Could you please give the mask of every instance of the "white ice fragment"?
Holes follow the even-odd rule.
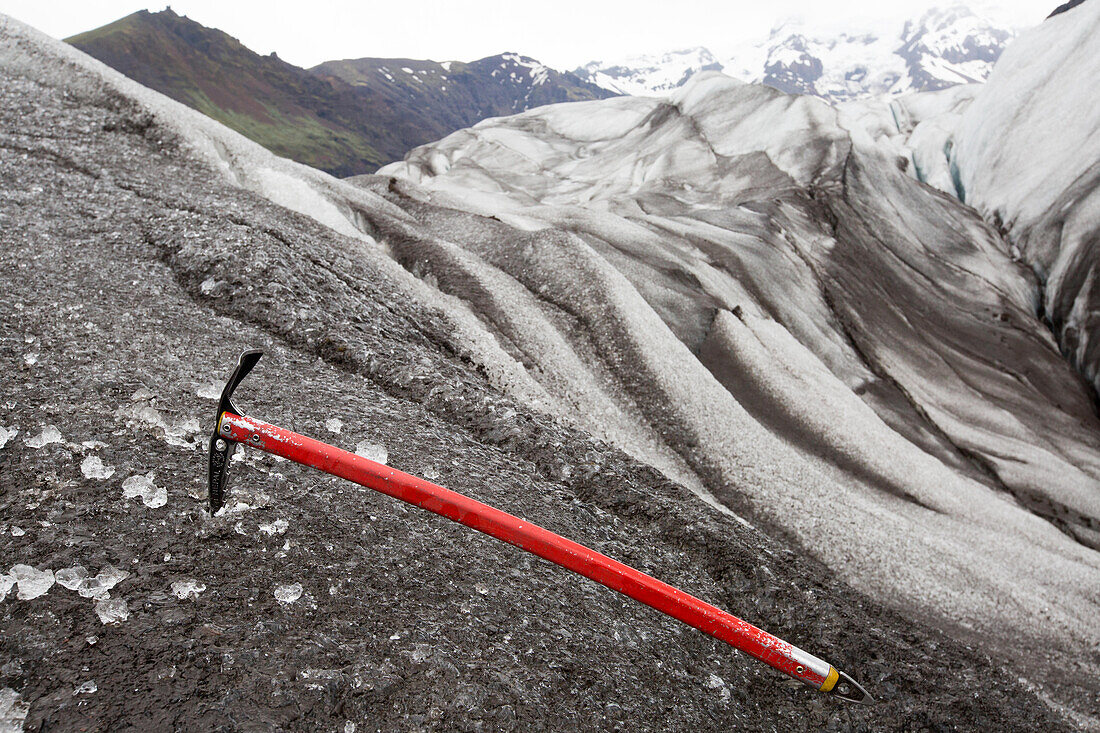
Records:
[[[146,475],[135,475],[126,479],[123,483],[124,498],[140,498],[145,506],[152,508],[158,508],[165,505],[167,501],[167,493],[166,488],[156,486],[153,481],[154,474],[152,472]]]
[[[171,591],[179,600],[193,599],[197,599],[198,595],[206,590],[206,585],[191,578],[186,580],[173,582],[171,585]]]
[[[153,399],[154,395],[151,391],[143,387],[141,387],[132,394],[130,400],[136,402],[149,401]]]
[[[38,449],[50,444],[63,442],[62,436],[58,428],[52,425],[47,425],[38,436],[24,438],[24,444],[33,449]]]
[[[29,711],[29,705],[23,702],[19,693],[9,688],[2,688],[0,692],[0,730],[4,733],[21,733],[24,727],[24,723]]]
[[[120,582],[130,576],[129,572],[120,569],[108,564],[102,568],[95,578],[103,588],[110,590]]]
[[[27,366],[32,366],[38,363],[39,358],[39,354],[35,353],[28,353],[23,356],[24,362]]]
[[[711,673],[706,684],[707,688],[718,690],[720,702],[724,703],[728,703],[731,697],[730,691],[725,681],[715,674]]]
[[[96,440],[91,440],[87,441],[83,441],[81,444],[82,447],[88,450],[96,450],[108,447],[108,444],[104,442]]]
[[[14,439],[18,433],[18,429],[14,427],[6,428],[0,425],[0,449],[4,448],[10,440]]]
[[[292,604],[300,598],[303,592],[303,586],[299,583],[277,586],[274,591],[274,595],[277,601],[283,604]]]
[[[259,524],[259,531],[270,536],[277,534],[281,534],[287,531],[289,524],[286,520],[281,518],[269,523]]]
[[[55,572],[55,581],[61,586],[70,590],[77,590],[88,579],[89,575],[87,569],[81,565],[77,565],[72,567],[59,570]]]
[[[220,282],[213,277],[209,277],[200,284],[200,291],[205,295],[209,295],[216,289]]]
[[[214,515],[216,517],[220,517],[250,511],[253,507],[247,503],[239,501],[237,501],[231,506],[227,504],[222,506]]]
[[[11,529],[12,536],[16,537],[20,537],[26,534],[25,530],[17,526],[13,526]]]
[[[111,466],[104,464],[102,460],[97,456],[87,456],[81,464],[81,472],[86,478],[93,479],[108,479],[115,473],[115,469]]]
[[[346,721],[343,728],[343,733],[355,733],[357,728],[356,724],[351,721]]]
[[[31,600],[46,594],[56,581],[52,570],[40,571],[31,566],[23,564],[17,564],[10,569],[10,575],[13,576],[18,586],[18,592],[17,597],[21,600]]]
[[[127,620],[130,615],[126,601],[122,599],[106,599],[95,602],[95,611],[100,620],[104,624],[116,624]]]
[[[388,459],[388,454],[387,450],[384,446],[364,440],[357,444],[355,453],[360,456],[381,464],[386,464]]]
[[[200,386],[196,391],[196,396],[203,399],[216,400],[220,399],[222,387],[215,383],[211,383]]]
[[[337,418],[330,418],[324,423],[327,430],[335,434],[339,434],[342,430],[343,422]]]
[[[193,417],[175,424],[165,429],[165,439],[169,444],[184,447],[191,447],[193,443],[192,436],[202,429],[199,420]]]
[[[98,691],[97,683],[93,680],[90,680],[83,683],[74,689],[73,696],[84,694],[92,694]]]
[[[12,588],[16,585],[16,580],[13,575],[5,574],[0,574],[0,602],[4,601]]]
[[[80,565],[71,567],[60,570],[54,575],[57,583],[70,590],[76,590],[81,597],[103,601],[110,598],[110,590],[116,585],[131,574],[111,565],[105,565],[95,577],[89,576],[87,569]]]

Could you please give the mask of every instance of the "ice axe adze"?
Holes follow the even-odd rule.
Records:
[[[874,701],[860,685],[828,663],[716,607],[608,557],[533,524],[448,489],[305,436],[242,415],[230,400],[234,390],[260,359],[262,352],[253,350],[243,353],[221,396],[209,448],[209,495],[211,510],[216,511],[223,505],[229,460],[238,442],[356,483],[456,521],[564,567],[656,609],[725,642],[809,686],[850,702],[869,703]]]

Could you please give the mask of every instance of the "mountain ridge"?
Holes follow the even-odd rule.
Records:
[[[983,81],[1014,32],[980,17],[964,5],[958,4],[940,8],[933,8],[890,29],[874,28],[827,34],[812,31],[796,20],[776,25],[766,38],[744,45],[725,58],[702,46],[657,55],[639,56],[619,62],[592,61],[577,68],[573,73],[609,90],[636,95],[663,95],[683,84],[693,74],[709,70],[720,71],[746,82],[761,83],[788,93],[809,94],[835,103],[884,95],[895,96],[911,92],[937,90],[951,85]]]
[[[373,172],[379,165],[401,159],[408,150],[489,117],[510,114],[546,103],[604,98],[612,93],[517,54],[504,53],[467,63],[414,61],[403,59],[367,59],[327,62],[307,71],[282,60],[274,53],[262,57],[222,30],[209,28],[167,9],[156,13],[142,10],[101,27],[67,38],[68,42],[138,82],[193,107],[281,155],[340,176]],[[431,67],[451,84],[426,85],[431,75],[421,78],[416,72]],[[456,70],[453,78],[437,71],[450,67]]]

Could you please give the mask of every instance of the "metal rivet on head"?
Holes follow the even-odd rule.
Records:
[[[220,452],[224,451],[227,445],[225,440],[219,438],[215,444],[215,449]]]
[[[803,666],[800,665],[796,667],[796,673],[800,675],[804,673],[805,669]]]
[[[253,443],[259,445],[261,442],[261,438],[258,434],[254,433],[249,440]]]
[[[221,428],[221,432],[227,434],[231,433],[231,429],[232,431],[231,425],[227,423],[223,423]]]

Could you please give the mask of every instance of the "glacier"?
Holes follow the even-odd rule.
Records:
[[[164,292],[210,311],[181,310],[207,329],[232,327],[267,343],[317,384],[331,378],[349,390],[306,394],[297,380],[280,383],[263,407],[284,416],[339,397],[373,418],[371,429],[409,431],[410,413],[426,424],[421,432],[364,433],[347,418],[341,436],[390,448],[394,465],[408,461],[412,446],[446,445],[430,470],[503,500],[548,501],[577,485],[590,493],[552,521],[599,516],[583,529],[630,553],[644,546],[682,561],[686,538],[704,543],[711,563],[755,527],[814,558],[866,598],[974,644],[1030,682],[1054,685],[1067,667],[1094,681],[1100,632],[1100,428],[1091,393],[1037,313],[1050,285],[982,215],[984,200],[1015,223],[993,180],[974,173],[983,146],[966,142],[967,118],[989,88],[959,87],[884,104],[830,105],[706,71],[664,98],[623,98],[545,107],[455,133],[372,175],[340,180],[283,159],[16,21],[0,18],[0,71],[8,78],[58,92],[73,107],[123,107],[146,147],[161,146],[160,129],[178,142],[151,180],[210,171],[216,177],[195,189],[202,204],[171,199],[167,215],[140,219],[142,237],[172,281]],[[365,517],[346,508],[363,498],[328,485],[310,496],[328,509],[326,531],[352,532],[349,567],[393,594],[372,571],[402,573],[417,587],[438,570],[421,560],[355,559],[406,542],[428,555],[425,538],[448,537],[444,528],[421,533],[377,509]],[[601,451],[615,447],[691,490],[675,513],[646,525],[655,535],[608,540],[611,527],[670,506],[656,482],[630,484],[659,506],[614,513],[625,480]],[[554,482],[508,483],[498,478],[531,463],[516,445],[535,433],[553,453],[548,424],[577,428],[595,438],[585,459],[546,464]],[[179,496],[156,517],[227,546],[253,540],[220,517],[198,519],[184,498],[194,467],[156,472]],[[262,600],[297,623],[328,596],[303,582],[295,589],[312,603],[286,603],[265,586]],[[94,185],[117,182],[158,203],[159,185],[112,162]],[[138,628],[152,615],[121,598],[99,615]],[[517,406],[474,392],[437,352],[476,374]],[[288,487],[249,455],[247,489]],[[787,573],[794,561],[768,548],[759,554],[759,574]],[[180,352],[151,369],[211,368],[208,357]],[[331,545],[300,561],[294,572],[329,573]],[[457,613],[445,593],[431,592],[413,614]],[[462,432],[479,410],[494,414],[483,445]],[[440,582],[461,589],[488,586],[462,565]],[[191,414],[195,386],[215,376],[191,373],[175,412]],[[293,224],[254,223],[256,199]],[[397,662],[379,661],[367,676],[389,685]],[[210,591],[189,607],[224,597],[226,586],[203,574]],[[443,423],[398,398],[460,417]],[[540,598],[570,592],[556,579],[541,583]],[[423,329],[394,346],[399,320]],[[868,619],[860,633],[887,649],[886,640]],[[154,441],[148,448],[176,468],[179,458]],[[145,512],[118,512],[119,522],[149,522]],[[319,526],[309,513],[294,517],[294,529]],[[277,561],[297,562],[289,535]],[[619,623],[617,641],[646,635]],[[217,208],[226,219],[202,220],[203,207]],[[52,445],[25,459],[45,462]],[[742,700],[738,684],[720,689]]]

